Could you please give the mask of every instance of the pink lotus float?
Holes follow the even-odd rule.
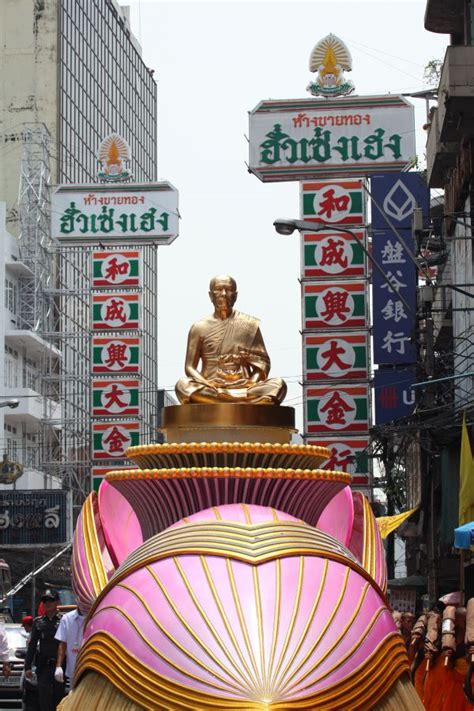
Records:
[[[349,490],[350,475],[318,469],[330,452],[323,448],[300,444],[221,443],[152,445],[130,449],[128,455],[143,469],[111,472],[97,494],[91,494],[84,505],[74,536],[73,583],[81,607],[88,611],[85,637],[78,661],[73,690],[61,708],[125,711],[136,709],[394,709],[423,709],[408,678],[405,648],[392,619],[385,597],[386,577],[383,547],[375,518],[365,497]]]

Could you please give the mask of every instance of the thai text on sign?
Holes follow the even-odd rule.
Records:
[[[416,153],[414,137],[414,107],[402,97],[389,95],[370,97],[354,97],[337,100],[305,99],[301,100],[263,101],[250,114],[249,126],[250,152],[249,169],[263,181],[301,180],[310,177],[344,177],[402,170],[411,164]]]
[[[107,241],[122,242],[133,242],[139,244],[170,244],[178,234],[178,191],[168,183],[131,184],[105,185],[61,185],[54,193],[52,199],[52,237],[70,244],[100,244]]]

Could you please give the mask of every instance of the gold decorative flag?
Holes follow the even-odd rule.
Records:
[[[474,520],[474,465],[468,430],[466,424],[466,417],[464,412],[463,419],[461,443],[459,477],[459,526]]]
[[[388,535],[394,531],[417,510],[418,506],[417,507],[401,513],[391,516],[379,517],[376,519],[382,539],[385,539]]]

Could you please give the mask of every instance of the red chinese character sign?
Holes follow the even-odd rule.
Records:
[[[108,330],[137,329],[139,326],[139,294],[123,294],[118,292],[111,294],[92,294],[92,330]]]
[[[92,466],[92,489],[97,492],[98,492],[100,486],[106,475],[111,471],[137,469],[131,462],[130,466],[122,465],[122,462],[113,463],[108,466]]]
[[[127,337],[105,337],[93,336],[92,343],[91,373],[95,375],[100,374],[139,373],[140,367],[140,339],[137,337],[125,338]]]
[[[346,333],[341,332],[336,334],[318,335],[305,334],[303,343],[304,353],[304,373],[305,381],[310,381],[334,379],[349,380],[359,380],[368,378],[368,333]]]
[[[315,439],[307,439],[305,443],[314,445],[326,447],[331,450],[331,457],[320,467],[323,469],[343,471],[352,474],[352,480],[351,484],[354,486],[369,486],[371,477],[368,453],[368,449],[370,441],[368,437],[333,437],[322,436],[321,438]]]
[[[107,287],[140,287],[140,281],[139,264],[140,262],[138,249],[133,251],[97,251],[92,253],[92,271],[91,286],[93,289]]]
[[[108,417],[115,416],[137,416],[139,413],[139,380],[92,380],[92,416],[97,417],[104,416]]]
[[[362,246],[365,241],[365,231],[354,231],[354,237],[345,233],[333,231],[315,233],[307,232],[302,233],[302,278],[357,277],[366,277],[366,263],[365,256]]]
[[[138,422],[134,422],[118,421],[118,422],[92,423],[92,435],[93,445],[92,458],[96,460],[103,459],[125,458],[128,447],[139,445],[139,436],[140,426]]]
[[[366,282],[362,281],[344,282],[310,282],[302,284],[303,296],[303,328],[309,330],[315,329],[342,328],[365,328],[367,324],[367,291]]]
[[[364,189],[364,181],[360,179],[344,180],[337,180],[305,181],[301,183],[301,217],[319,224],[328,224],[332,226],[341,225],[365,225],[366,219],[366,201]]]
[[[341,385],[326,387],[307,387],[305,392],[306,410],[306,425],[305,432],[319,434],[342,432],[347,433],[367,433],[369,426],[368,415],[369,407],[368,384],[360,385]]]
[[[327,99],[276,100],[261,101],[249,115],[249,170],[264,182],[300,180],[322,177],[348,177],[404,170],[411,164],[416,153],[414,114],[413,106],[402,96],[388,95],[384,96],[355,96],[337,100]]]

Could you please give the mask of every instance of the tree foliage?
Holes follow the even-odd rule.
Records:
[[[443,64],[442,60],[436,59],[431,59],[426,65],[424,69],[423,78],[425,83],[429,86],[434,87],[438,87],[441,75],[442,64]]]

